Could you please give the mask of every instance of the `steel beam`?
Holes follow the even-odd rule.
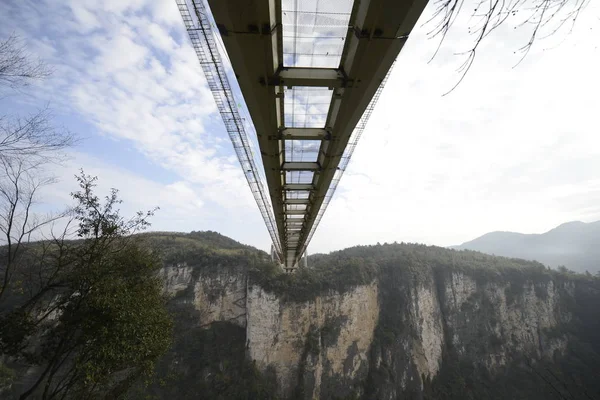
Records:
[[[284,202],[284,204],[289,205],[305,205],[310,203],[309,200],[310,199],[286,199]]]
[[[284,212],[288,215],[304,215],[306,214],[306,210],[287,210]]]
[[[311,184],[286,184],[282,186],[284,190],[299,191],[309,191],[314,190],[315,186]]]
[[[284,162],[280,168],[284,171],[319,171],[320,167],[319,163],[315,162]]]
[[[284,128],[280,130],[281,134],[281,138],[285,140],[326,140],[330,137],[330,133],[326,129],[312,128]]]
[[[274,76],[283,64],[282,30],[281,19],[281,2],[277,0],[209,0],[209,5],[231,62],[255,128],[260,149],[267,182],[281,241],[283,241],[283,220],[282,193],[284,180],[279,171],[283,162],[283,142],[278,139],[279,129],[283,124],[282,98],[278,97],[282,91],[259,82],[270,76]],[[282,249],[283,254],[287,254],[287,249]]]
[[[316,87],[337,88],[346,86],[348,81],[347,77],[343,73],[340,69],[326,68],[312,68],[300,67],[298,68],[284,68],[277,72],[269,81],[270,86],[283,86],[287,87],[302,86]]]

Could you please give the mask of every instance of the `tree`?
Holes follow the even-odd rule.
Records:
[[[96,179],[82,173],[77,178],[81,190],[71,194],[77,203],[72,210],[70,222],[60,235],[42,243],[29,244],[28,261],[20,279],[36,290],[22,293],[17,306],[5,313],[0,321],[0,350],[14,362],[39,367],[33,383],[22,390],[19,399],[36,398],[46,399],[114,397],[125,392],[138,377],[150,374],[156,361],[169,348],[171,337],[171,320],[166,308],[166,299],[162,293],[162,284],[157,274],[160,264],[156,255],[133,234],[149,226],[148,219],[155,211],[140,212],[130,219],[123,218],[116,207],[121,203],[116,190],[112,190],[103,203],[94,192]],[[76,224],[75,235],[77,240],[67,240],[70,224]]]
[[[565,275],[570,273],[570,271],[563,265],[561,265],[557,267],[557,269],[560,273],[565,274]]]
[[[35,165],[29,165],[20,159],[10,160],[0,158],[0,169],[3,175],[0,179],[0,229],[5,247],[0,254],[4,262],[0,270],[2,274],[0,282],[0,303],[19,264],[24,244],[30,241],[31,235],[43,226],[51,223],[62,215],[40,217],[33,213],[32,208],[39,189],[44,186],[53,182],[53,178],[35,178]]]
[[[51,125],[52,115],[47,107],[25,117],[11,115],[0,116],[0,243],[7,246],[0,254],[0,303],[6,293],[6,289],[19,266],[23,244],[27,243],[42,227],[51,223],[62,215],[38,215],[33,209],[40,188],[54,182],[54,178],[46,172],[48,164],[62,160],[64,156],[63,151],[75,143],[75,136],[64,130],[57,129]],[[26,51],[17,36],[12,35],[7,39],[0,42],[0,90],[8,88],[16,90],[28,86],[31,82],[48,77],[51,71],[42,61],[33,59]]]
[[[0,385],[5,386],[14,381],[13,377],[34,366],[34,375],[28,374],[28,380],[10,389],[22,399],[34,397],[43,399],[66,398],[115,397],[124,392],[137,377],[149,373],[156,360],[170,346],[171,322],[165,307],[161,283],[156,274],[160,264],[156,256],[132,234],[146,228],[154,210],[136,214],[131,220],[121,217],[117,208],[120,203],[115,189],[102,201],[93,193],[97,180],[82,173],[77,178],[81,190],[71,194],[77,204],[67,212],[51,215],[41,215],[34,212],[34,205],[40,188],[55,181],[46,172],[48,164],[64,159],[64,150],[75,142],[74,135],[52,127],[50,114],[47,108],[26,117],[14,116],[0,116],[0,230],[4,246],[0,248],[0,350],[2,374]],[[0,43],[0,88],[18,90],[50,75],[50,70],[42,61],[34,61],[14,35]],[[66,226],[58,235],[52,230],[49,237],[37,242],[31,240],[43,238],[39,229],[52,223],[62,218]]]

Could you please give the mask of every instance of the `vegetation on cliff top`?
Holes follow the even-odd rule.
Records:
[[[299,268],[294,274],[285,274],[273,263],[257,259],[248,260],[252,280],[266,290],[277,294],[284,301],[306,301],[331,290],[343,292],[353,287],[370,283],[377,278],[385,280],[389,272],[396,268],[401,269],[407,273],[406,278],[419,282],[428,277],[430,267],[443,274],[458,272],[467,274],[480,283],[503,282],[511,285],[512,290],[519,291],[525,282],[536,283],[545,283],[553,279],[560,281],[593,279],[585,275],[574,273],[565,269],[552,270],[537,262],[510,258],[492,256],[477,252],[465,250],[459,251],[439,247],[416,244],[390,244],[367,246],[358,246],[326,254],[316,254],[309,257],[309,268]]]

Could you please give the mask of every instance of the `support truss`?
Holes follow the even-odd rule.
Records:
[[[242,169],[268,230],[277,253],[281,255],[282,251],[270,200],[253,157],[252,152],[246,131],[235,101],[233,93],[222,61],[218,50],[208,14],[202,0],[193,0],[189,1],[183,0],[176,0],[181,15],[192,44],[197,55],[220,114],[230,138]]]

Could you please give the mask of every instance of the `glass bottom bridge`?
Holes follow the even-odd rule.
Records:
[[[246,178],[272,239],[274,254],[284,269],[290,273],[297,267],[339,183],[397,57],[427,3],[427,0],[207,0],[176,0],[182,18]]]

